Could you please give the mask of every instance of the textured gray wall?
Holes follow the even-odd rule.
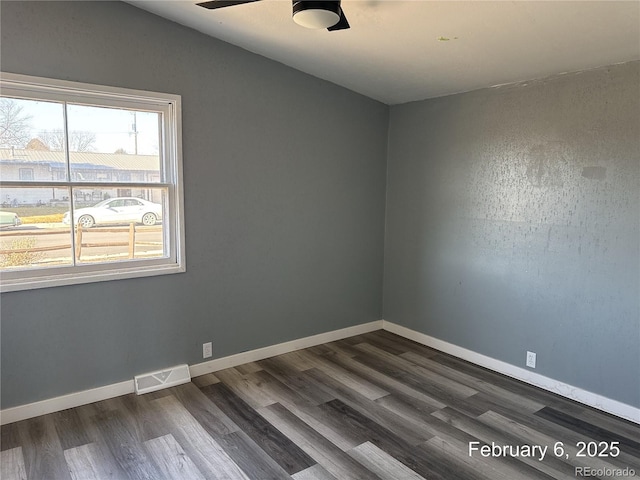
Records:
[[[382,251],[388,107],[120,3],[0,2],[2,71],[181,94],[183,98],[184,159],[188,270],[185,274],[2,294],[0,298],[2,408],[125,380],[137,373],[178,363],[201,361],[201,343],[212,339],[216,357],[381,318]],[[492,89],[393,107],[390,126],[384,313],[386,319],[522,367],[526,348],[539,353],[537,372],[640,407],[639,215],[640,163],[637,63],[508,87]],[[317,132],[322,130],[333,143],[324,143]]]
[[[639,63],[635,62],[523,84],[485,90],[392,107],[390,121],[384,303],[384,319],[523,368],[527,349],[538,353],[538,373],[640,408],[640,257],[640,105]]]
[[[1,295],[2,335],[2,408],[130,379],[134,374],[185,362],[191,364],[201,361],[201,343],[212,340],[216,357],[381,319],[386,152],[389,107],[119,2],[1,2],[1,70],[9,72],[172,93],[182,95],[187,272],[183,274],[9,293]]]

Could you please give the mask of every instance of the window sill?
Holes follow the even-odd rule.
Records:
[[[0,293],[71,285],[84,284],[96,282],[147,277],[180,273],[184,273],[186,269],[184,265],[172,264],[171,265],[135,266],[131,266],[114,269],[99,272],[93,271],[82,272],[76,271],[69,274],[42,275],[37,278],[24,279],[24,278],[9,279],[3,278],[0,287]]]

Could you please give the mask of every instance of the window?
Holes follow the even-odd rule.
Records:
[[[182,206],[180,96],[99,86],[10,74],[0,74],[0,289],[8,291],[181,272],[185,270],[183,210]]]
[[[20,168],[19,171],[19,179],[22,180],[33,180],[34,178],[34,173],[32,168]]]

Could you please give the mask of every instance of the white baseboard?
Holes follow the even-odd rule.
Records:
[[[134,392],[134,384],[133,379],[121,382],[65,395],[28,404],[5,409],[0,412],[0,425],[3,425],[30,418],[63,410],[127,394]]]
[[[623,403],[541,375],[530,371],[495,359],[410,329],[393,323],[383,320],[383,329],[424,345],[497,372],[581,403],[634,422],[640,424],[640,409]]]
[[[382,320],[371,322],[328,332],[274,345],[245,352],[189,366],[190,373],[193,377],[232,367],[313,346],[381,329],[383,324]],[[75,407],[135,392],[133,379],[132,379],[118,383],[87,390],[10,408],[0,411],[0,426],[18,421]]]
[[[532,372],[441,340],[387,321],[381,320],[328,332],[220,358],[189,366],[191,377],[201,375],[313,346],[381,329],[388,331],[478,365],[601,410],[631,421],[640,424],[640,409]],[[10,408],[0,411],[0,425],[6,424],[135,392],[133,379],[117,383]]]
[[[257,349],[197,364],[190,366],[190,372],[192,377],[198,376],[250,362],[256,361],[279,355],[297,350],[314,346],[373,331],[382,329],[383,323],[381,320],[371,322],[324,333]]]

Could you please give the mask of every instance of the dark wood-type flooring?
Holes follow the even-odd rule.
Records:
[[[413,480],[466,480],[573,479],[592,474],[589,478],[626,478],[623,472],[635,471],[635,478],[640,478],[640,426],[636,425],[484,369],[384,331],[378,331],[197,377],[192,383],[144,395],[128,395],[3,426],[1,430],[1,480],[26,479],[151,479],[178,479]],[[547,447],[546,455],[524,456],[483,457],[477,450],[469,454],[469,445],[521,446]],[[579,456],[580,441],[605,451],[609,456]],[[554,454],[555,442],[562,442],[563,450]]]

